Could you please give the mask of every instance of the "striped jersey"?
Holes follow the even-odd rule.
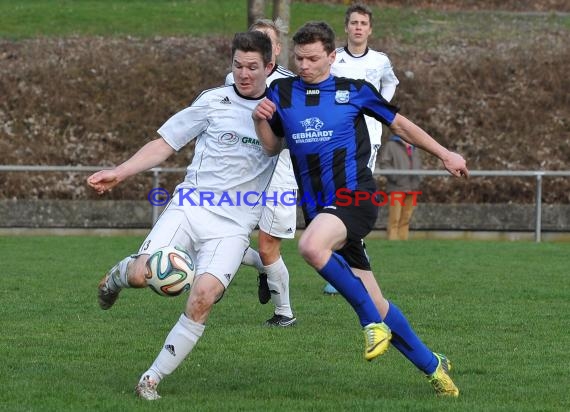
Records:
[[[275,188],[297,189],[297,184],[294,175],[288,149],[283,149],[279,156],[278,163],[271,181],[271,186]],[[269,86],[272,82],[274,80],[287,77],[294,77],[293,73],[284,67],[276,64],[274,68],[267,79],[267,85]],[[227,85],[234,84],[234,80],[233,73],[231,72],[226,76],[225,83]]]
[[[386,54],[367,48],[365,52],[359,56],[352,55],[346,46],[336,49],[336,55],[335,60],[331,68],[331,74],[339,77],[343,77],[366,80],[376,88],[388,102],[392,100],[397,86],[399,82],[393,70],[392,63]],[[382,129],[381,123],[372,118],[367,116],[366,121],[367,127],[370,135],[371,143],[380,145],[381,141]]]
[[[175,114],[162,125],[158,132],[171,147],[177,151],[196,138],[195,152],[191,163],[187,168],[185,180],[177,189],[192,190],[190,198],[213,213],[238,223],[252,231],[259,220],[261,213],[261,207],[252,204],[258,199],[251,194],[246,201],[242,201],[246,192],[255,192],[261,194],[268,187],[277,158],[264,155],[253,124],[252,113],[256,106],[265,95],[257,99],[241,96],[234,86],[224,86],[203,91],[190,106]],[[204,196],[211,198],[211,201],[204,200]],[[191,201],[187,200],[188,204],[192,205]]]
[[[375,191],[376,187],[371,171],[367,166],[371,151],[370,141],[367,133],[362,133],[361,128],[365,127],[364,114],[369,115],[389,126],[393,121],[398,109],[386,101],[370,83],[360,80],[330,76],[326,80],[317,84],[308,84],[298,77],[281,79],[273,82],[266,96],[276,104],[277,110],[270,122],[273,132],[277,135],[285,138],[289,149],[306,219],[312,219],[327,201],[335,197],[336,190],[341,189]]]

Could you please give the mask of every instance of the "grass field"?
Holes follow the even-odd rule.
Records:
[[[216,7],[211,7],[211,0],[191,0],[181,1],[159,0],[84,0],[80,1],[60,0],[28,0],[21,2],[10,0],[0,0],[0,38],[21,39],[42,36],[93,36],[186,36],[229,35],[247,28],[247,2],[243,0],[215,0]],[[460,37],[462,41],[491,39],[528,38],[544,31],[570,30],[570,16],[562,14],[511,13],[501,12],[442,12],[409,8],[373,8],[375,15],[374,36],[378,38],[392,37],[403,43],[421,44],[434,46]],[[343,33],[344,5],[291,2],[291,32],[295,30],[308,20],[323,20],[329,23],[340,37]],[[271,6],[265,15],[271,16]],[[273,2],[267,1],[269,7]]]
[[[372,239],[368,245],[377,277],[381,280],[385,293],[405,311],[418,332],[432,349],[445,352],[454,363],[454,378],[462,391],[459,400],[437,399],[423,377],[393,348],[376,362],[366,363],[362,356],[362,337],[355,316],[342,298],[321,295],[323,281],[304,264],[296,253],[294,241],[284,243],[284,253],[291,272],[291,297],[299,322],[295,328],[280,331],[260,326],[271,314],[271,307],[257,304],[255,272],[243,267],[223,299],[213,310],[204,337],[183,365],[160,385],[162,400],[149,404],[135,398],[132,392],[140,374],[149,366],[184,306],[184,298],[164,299],[147,290],[126,290],[111,311],[101,311],[96,304],[96,285],[103,272],[120,258],[138,248],[140,237],[0,237],[2,269],[0,352],[3,366],[0,411],[151,410],[155,411],[262,410],[306,411],[311,410],[456,410],[569,411],[570,363],[568,264],[570,244],[431,241],[390,242]]]

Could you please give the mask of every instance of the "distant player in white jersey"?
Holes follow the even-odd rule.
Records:
[[[363,4],[355,4],[347,8],[345,15],[345,32],[347,36],[347,45],[336,49],[336,58],[331,67],[331,72],[334,76],[366,80],[376,87],[386,101],[391,101],[394,95],[399,82],[395,74],[390,60],[386,54],[368,48],[368,40],[372,32],[372,22],[373,18],[371,9]],[[382,123],[369,116],[364,116],[371,144],[371,155],[367,166],[374,172],[378,150],[381,144],[382,130]],[[336,294],[337,290],[328,283],[324,288],[324,294]]]
[[[258,285],[258,296],[261,303],[265,304],[271,299],[274,306],[274,315],[266,321],[266,325],[271,326],[287,327],[294,325],[296,321],[291,308],[289,293],[289,272],[280,254],[281,239],[293,239],[296,229],[296,203],[297,186],[288,149],[284,149],[280,154],[268,193],[277,195],[277,202],[268,202],[263,208],[262,214],[259,224],[259,252],[249,247],[244,256],[243,263],[250,266],[254,266],[259,272]],[[281,51],[281,37],[286,31],[280,20],[259,19],[248,29],[252,31],[262,31],[272,39],[274,68],[267,80],[267,86],[275,79],[295,76],[292,72],[276,63],[276,59]],[[229,73],[226,77],[226,84],[234,84],[233,74]],[[285,197],[286,204],[281,203],[282,193]]]
[[[123,288],[146,288],[145,265],[151,253],[165,246],[179,246],[188,250],[195,258],[197,276],[191,289],[184,312],[173,327],[155,361],[141,377],[135,391],[139,397],[149,400],[158,399],[157,386],[160,381],[175,370],[192,350],[204,332],[206,321],[213,306],[222,296],[240,266],[244,252],[248,248],[250,234],[257,224],[261,215],[261,204],[251,200],[246,202],[239,200],[240,195],[247,192],[261,193],[268,187],[277,159],[263,154],[252,120],[252,111],[265,95],[267,75],[273,70],[272,47],[269,37],[260,32],[236,33],[232,43],[232,69],[236,84],[203,91],[190,106],[171,117],[158,131],[159,137],[144,146],[128,160],[113,169],[100,171],[88,177],[88,184],[101,195],[129,177],[158,165],[196,138],[195,154],[183,182],[178,185],[170,202],[135,255],[126,257],[110,270],[99,283],[98,298],[101,309],[108,309],[114,304]],[[202,201],[204,195],[213,202]]]

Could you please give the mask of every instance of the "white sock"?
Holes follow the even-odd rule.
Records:
[[[123,288],[129,288],[131,287],[128,282],[128,264],[134,259],[130,256],[128,256],[115,265],[110,271],[110,275],[107,281],[107,285],[110,289],[115,291],[119,290]]]
[[[183,313],[168,335],[165,341],[162,349],[150,368],[141,376],[141,380],[147,375],[158,383],[166,376],[172,373],[182,362],[192,350],[203,333],[205,326],[189,319]]]
[[[264,273],[265,271],[262,261],[258,252],[250,247],[249,246],[247,250],[246,250],[242,259],[242,264],[255,267],[259,273]]]
[[[267,275],[267,280],[269,288],[271,292],[271,299],[275,307],[275,313],[281,315],[289,317],[294,317],[291,308],[289,294],[289,272],[281,256],[280,256],[278,260],[269,266],[264,266],[264,271]]]

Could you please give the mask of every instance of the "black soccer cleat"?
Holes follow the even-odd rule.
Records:
[[[260,303],[262,304],[266,304],[270,301],[271,297],[271,295],[269,287],[267,280],[267,274],[265,273],[260,273],[258,277],[258,298]]]

